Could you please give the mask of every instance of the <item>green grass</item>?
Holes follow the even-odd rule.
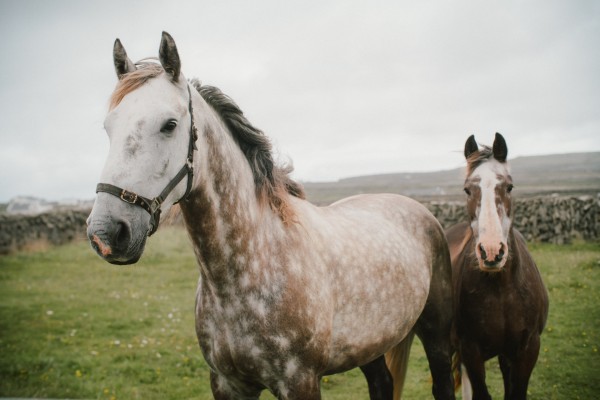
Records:
[[[180,229],[163,229],[150,239],[141,261],[134,266],[120,267],[107,264],[93,254],[87,243],[70,244],[45,251],[0,257],[0,396],[87,399],[212,399],[208,382],[208,370],[197,344],[194,329],[194,299],[198,275],[196,264],[185,234]],[[530,385],[530,399],[591,399],[600,397],[600,340],[600,246],[592,244],[577,244],[568,246],[534,245],[532,249],[550,293],[551,305],[547,327],[542,339],[542,351]],[[323,399],[368,399],[366,383],[358,369],[323,379],[322,387]],[[429,372],[423,350],[419,342],[414,342],[405,393],[406,398],[430,398]],[[488,363],[488,381],[494,398],[501,398],[502,384],[496,360]],[[266,393],[262,398],[271,399]]]

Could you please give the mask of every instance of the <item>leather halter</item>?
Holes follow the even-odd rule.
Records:
[[[194,150],[197,150],[196,141],[198,137],[197,130],[194,121],[194,117],[192,105],[192,98],[190,88],[188,83],[189,106],[188,107],[190,115],[191,124],[190,129],[190,137],[186,162],[176,175],[166,186],[157,197],[150,199],[111,184],[103,183],[98,183],[95,193],[104,192],[112,195],[127,203],[139,206],[145,210],[150,214],[150,220],[151,228],[148,234],[149,237],[157,231],[160,220],[161,205],[169,194],[181,181],[187,175],[187,186],[185,194],[178,200],[174,204],[187,198],[191,191],[193,179],[193,156]]]

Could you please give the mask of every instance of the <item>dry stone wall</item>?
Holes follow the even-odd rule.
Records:
[[[587,196],[583,197],[559,197],[550,196],[518,200],[514,204],[514,213],[513,224],[524,236],[529,241],[548,242],[558,244],[570,243],[574,240],[596,241],[600,239],[600,197]],[[469,220],[466,211],[466,206],[464,202],[430,202],[425,204],[441,223],[443,227],[447,228],[456,223]]]
[[[0,254],[7,254],[22,250],[43,248],[49,245],[60,245],[78,239],[85,239],[86,221],[89,214],[89,210],[64,210],[34,215],[18,215],[0,214]]]
[[[530,241],[549,242],[559,244],[569,243],[578,239],[589,241],[600,241],[600,197],[544,197],[519,200],[515,201],[514,226]],[[0,255],[47,245],[59,245],[78,239],[85,239],[86,221],[90,210],[66,210],[30,216],[0,214]],[[464,202],[427,202],[425,204],[446,229],[457,222],[468,221]]]

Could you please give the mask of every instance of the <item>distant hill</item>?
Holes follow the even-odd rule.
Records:
[[[303,182],[309,201],[320,205],[329,204],[341,198],[360,193],[398,193],[421,200],[453,200],[464,199],[462,188],[464,177],[464,168],[432,172],[400,173],[362,176],[343,179],[335,182]],[[528,197],[556,193],[566,195],[596,194],[600,192],[600,152],[591,152],[536,156],[517,157],[509,161],[515,186],[515,197]]]

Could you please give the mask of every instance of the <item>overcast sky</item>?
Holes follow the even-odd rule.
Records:
[[[497,130],[506,137],[511,158],[518,156],[600,150],[600,2],[595,0],[473,1],[234,1],[58,1],[0,0],[0,111],[0,203],[18,195],[32,195],[52,199],[91,199],[108,151],[108,140],[102,128],[109,97],[116,83],[112,58],[113,41],[119,37],[133,61],[157,54],[162,30],[168,31],[175,39],[186,76],[220,88],[235,100],[253,124],[269,135],[282,158],[294,161],[296,180],[319,181],[376,173],[449,169],[463,166],[462,149],[467,136],[474,133],[479,142],[489,144]]]

